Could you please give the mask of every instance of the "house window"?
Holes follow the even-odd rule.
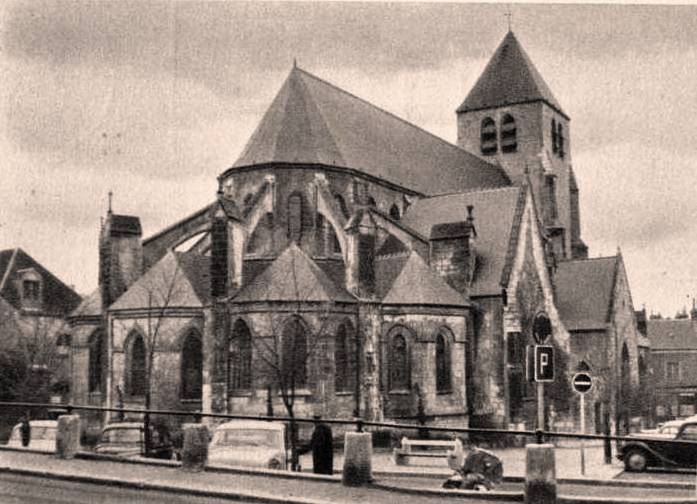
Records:
[[[399,209],[396,204],[393,204],[390,209],[389,212],[390,217],[394,220],[399,221],[401,216],[400,217],[400,213]]]
[[[246,323],[239,318],[234,325],[230,340],[228,360],[229,376],[229,383],[230,391],[246,391],[251,389],[251,378],[252,348],[251,333]]]
[[[335,376],[335,388],[337,392],[351,392],[355,389],[356,355],[355,346],[353,343],[352,331],[348,328],[346,323],[342,323],[339,327],[335,339],[334,355],[336,371]]]
[[[680,362],[666,362],[666,377],[667,381],[680,381]]]
[[[481,143],[481,153],[485,155],[491,155],[497,153],[497,140],[496,123],[492,118],[487,117],[482,120],[480,137]]]
[[[509,153],[517,151],[517,131],[515,119],[511,115],[507,114],[503,116],[501,128],[501,151],[504,153]]]
[[[290,240],[299,243],[302,235],[303,205],[302,196],[298,193],[294,193],[289,196],[288,201],[288,236]]]
[[[39,301],[40,295],[40,282],[36,280],[23,280],[23,298],[28,301]]]
[[[451,388],[451,374],[450,347],[446,337],[443,333],[439,333],[436,338],[435,366],[436,372],[436,391],[441,393],[446,392],[450,392]]]
[[[307,367],[308,353],[306,331],[302,322],[297,318],[292,318],[285,326],[282,336],[282,373],[283,379],[289,390],[306,387],[307,383]]]
[[[551,124],[551,135],[553,152],[556,153],[558,152],[558,147],[557,128],[557,124],[555,120],[556,119],[552,119]]]
[[[392,337],[390,345],[389,362],[389,385],[390,391],[404,391],[409,390],[411,382],[410,375],[410,367],[408,346],[405,338],[401,333],[397,333]]]
[[[127,380],[126,385],[127,394],[131,396],[144,396],[146,391],[146,350],[143,338],[140,334],[134,333],[131,335],[128,356],[128,368],[126,376]]]
[[[201,400],[202,386],[202,346],[200,337],[197,331],[191,331],[185,338],[181,353],[181,395],[182,399],[197,400]]]
[[[89,347],[88,382],[88,388],[89,392],[97,392],[101,391],[102,381],[102,363],[103,341],[103,332],[98,328],[92,335],[89,342]]]

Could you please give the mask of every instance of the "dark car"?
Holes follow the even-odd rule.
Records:
[[[655,432],[644,432],[633,435],[638,438],[624,443],[618,456],[624,463],[626,470],[631,471],[643,471],[648,467],[683,468],[693,469],[697,463],[697,421],[684,421],[677,426],[673,425],[663,430],[659,429]]]
[[[151,445],[149,453],[145,453],[144,433],[145,433],[143,422],[119,422],[106,425],[95,448],[97,453],[122,456],[130,458],[135,457],[143,457],[165,459],[171,459],[175,457],[174,447],[168,433],[150,426],[151,438]]]

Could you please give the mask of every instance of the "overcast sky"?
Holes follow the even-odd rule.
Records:
[[[456,137],[455,112],[506,32],[505,4],[268,3],[122,2],[32,2],[4,2],[1,7],[0,100],[0,249],[20,246],[84,295],[96,287],[99,219],[106,211],[108,190],[114,190],[114,212],[139,215],[147,236],[211,202],[217,189],[216,176],[233,163],[297,58],[299,66],[452,142]],[[541,5],[511,5],[513,30],[571,119],[571,153],[581,192],[582,232],[592,257],[614,254],[620,245],[627,265],[635,305],[672,316],[697,294],[697,113],[696,7]]]

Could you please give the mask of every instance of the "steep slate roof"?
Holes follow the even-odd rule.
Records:
[[[563,115],[568,118],[542,77],[518,41],[513,32],[509,31],[490,60],[485,69],[464,101],[456,111],[462,112],[492,108],[513,104],[537,101],[543,101]]]
[[[294,243],[290,244],[266,269],[247,285],[234,297],[233,302],[280,301],[290,302],[294,301],[313,302],[355,302],[355,298],[334,283],[321,268]]]
[[[92,317],[101,315],[102,301],[101,292],[99,288],[96,288],[93,292],[83,299],[83,300],[78,306],[70,315],[71,318],[88,317]]]
[[[188,307],[202,307],[207,298],[200,297],[201,285],[193,286],[205,282],[205,278],[191,280],[192,274],[201,274],[201,265],[205,261],[182,259],[183,253],[169,251],[143,275],[120,297],[110,306],[109,310]]]
[[[510,181],[502,168],[484,160],[298,68],[294,67],[241,154],[232,168],[271,163],[321,164],[357,170],[400,186],[425,194],[436,194],[450,191],[510,185]]]
[[[568,331],[594,330],[604,330],[610,321],[611,306],[618,264],[618,256],[609,257],[563,261],[558,263],[555,279],[557,302],[559,313]]]
[[[436,272],[431,269],[417,253],[412,252],[394,281],[390,289],[381,302],[385,304],[414,305],[463,306],[469,306],[469,303],[464,296],[448,285]]]
[[[409,207],[401,222],[425,236],[430,236],[432,226],[467,219],[467,205],[473,205],[473,224],[477,234],[474,243],[477,259],[471,296],[501,294],[501,283],[506,265],[509,261],[512,232],[516,224],[517,212],[523,189],[519,187],[502,188],[458,193],[422,199],[417,201]]]
[[[78,306],[82,298],[72,289],[65,284],[20,248],[0,251],[0,295],[17,309],[21,309],[21,295],[16,286],[17,275],[18,271],[32,268],[42,277],[43,287],[43,313],[59,316],[66,316]]]
[[[693,350],[697,349],[697,324],[694,320],[688,319],[680,319],[676,320],[647,320],[647,333],[651,350]]]

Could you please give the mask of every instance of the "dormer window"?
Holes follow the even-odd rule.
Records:
[[[502,153],[509,153],[517,151],[517,131],[515,119],[509,114],[504,114],[501,126],[501,149]]]
[[[495,121],[491,117],[487,117],[482,120],[480,137],[481,143],[481,153],[484,155],[492,155],[497,153],[497,134]]]
[[[35,302],[39,300],[40,290],[40,283],[35,280],[23,280],[23,298],[28,301],[33,301]]]
[[[21,301],[24,309],[31,309],[35,310],[41,308],[42,294],[42,280],[40,275],[35,270],[30,268],[25,270],[19,271],[19,279],[17,287],[21,295]]]

